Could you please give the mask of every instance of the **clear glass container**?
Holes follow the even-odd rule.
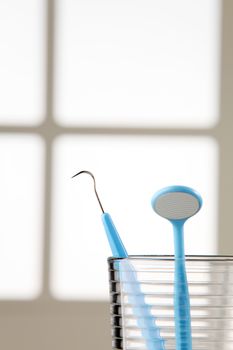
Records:
[[[164,349],[169,350],[175,350],[174,305],[173,297],[174,285],[174,256],[132,256],[126,259],[109,258],[110,293],[113,349],[136,350],[150,350],[146,340],[147,335],[143,329],[147,324],[142,325],[139,320],[141,316],[137,311],[141,308],[149,310],[146,317],[150,318],[164,340]],[[186,256],[186,269],[189,286],[193,350],[233,350],[233,256]],[[143,298],[132,298],[136,285],[137,295],[139,289]]]

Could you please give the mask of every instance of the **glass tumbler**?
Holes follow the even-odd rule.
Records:
[[[112,334],[112,349],[117,350],[152,350],[153,346],[148,347],[148,334],[146,329],[149,318],[152,323],[152,331],[159,330],[160,337],[164,340],[163,347],[167,350],[176,350],[175,339],[174,304],[173,298],[174,292],[174,256],[132,256],[126,259],[108,258],[109,269]],[[186,269],[189,288],[191,315],[192,339],[193,350],[233,350],[233,256],[186,256]],[[147,310],[146,315],[142,317],[141,310]],[[148,317],[145,323],[140,321],[144,317]]]

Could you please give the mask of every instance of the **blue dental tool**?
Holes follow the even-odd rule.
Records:
[[[184,233],[183,228],[185,222],[199,211],[202,205],[202,198],[198,193],[189,187],[181,186],[169,186],[155,193],[151,202],[153,208],[156,213],[170,221],[173,226],[174,238],[175,265],[174,296],[175,321],[176,343],[176,350],[192,350],[191,320],[190,311],[190,304],[188,286],[185,265],[184,240],[183,233]]]
[[[123,284],[124,291],[129,294],[129,301],[133,306],[133,311],[137,319],[137,323],[140,328],[148,350],[165,350],[164,345],[164,339],[160,335],[160,331],[159,327],[155,324],[155,318],[151,313],[150,309],[145,301],[144,295],[141,290],[140,285],[137,279],[136,272],[132,266],[129,261],[125,261],[123,270],[119,267],[122,280],[125,280],[129,283]],[[112,253],[114,257],[119,258],[128,258],[127,252],[120,237],[112,220],[110,215],[104,211],[103,207],[98,195],[96,188],[96,184],[94,176],[90,171],[83,170],[71,177],[73,178],[84,173],[89,174],[92,178],[94,182],[94,190],[102,212],[102,220]]]

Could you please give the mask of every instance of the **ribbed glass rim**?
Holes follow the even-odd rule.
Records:
[[[130,255],[126,258],[112,257],[108,257],[108,262],[118,261],[125,260],[138,260],[159,261],[174,261],[174,255]],[[201,261],[199,262],[206,261],[222,261],[222,262],[226,261],[233,262],[233,255],[186,255],[185,259],[187,260],[185,261]]]

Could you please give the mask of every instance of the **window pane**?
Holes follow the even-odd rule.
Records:
[[[0,229],[0,298],[9,299],[27,299],[36,297],[40,291],[41,287],[41,272],[42,214],[42,201],[43,187],[42,183],[43,169],[43,145],[41,140],[36,136],[21,135],[23,136],[2,135],[0,141],[0,157],[1,161],[0,184],[0,210],[1,214]]]
[[[205,137],[138,137],[83,136],[73,137],[63,136],[56,141],[54,151],[55,161],[54,165],[53,192],[53,206],[54,204],[52,239],[52,273],[51,283],[52,293],[58,298],[66,299],[73,298],[102,298],[108,294],[108,280],[106,258],[111,255],[100,218],[101,212],[94,194],[92,179],[86,174],[71,180],[73,174],[84,169],[92,171],[96,175],[97,189],[105,210],[111,214],[129,254],[173,254],[173,237],[171,225],[165,220],[157,216],[151,208],[150,201],[154,192],[165,186],[176,184],[183,184],[194,188],[202,194],[204,201],[203,207],[199,214],[188,221],[185,227],[186,254],[211,254],[216,253],[216,237],[217,217],[216,213],[217,197],[217,146],[212,139]]]
[[[129,126],[194,127],[210,127],[216,123],[218,116],[218,92],[220,24],[220,0],[117,0],[57,0],[56,77],[56,87],[55,102],[56,116],[60,123],[67,125]]]
[[[35,124],[41,121],[44,113],[44,61],[44,51],[45,39],[44,35],[45,21],[45,7],[44,1],[38,0],[1,0],[0,3],[0,92],[1,99],[0,110],[0,124]]]

